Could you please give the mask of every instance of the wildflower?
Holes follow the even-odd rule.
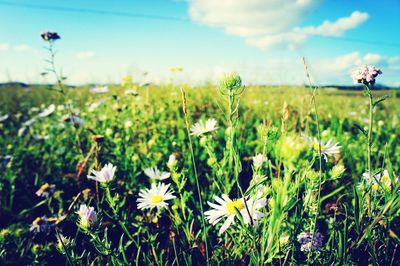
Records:
[[[312,235],[311,233],[307,232],[301,232],[297,237],[298,242],[301,244],[301,251],[306,251],[317,250],[321,249],[323,242],[324,236],[319,232],[317,232]]]
[[[139,197],[137,200],[138,204],[137,208],[140,209],[150,209],[157,208],[158,210],[162,208],[167,208],[168,204],[166,201],[171,199],[176,198],[173,194],[173,191],[169,189],[170,184],[159,183],[159,184],[152,183],[150,189],[146,188],[147,189],[141,189],[139,193]]]
[[[267,158],[262,154],[257,154],[257,155],[252,157],[253,161],[253,165],[255,169],[257,169],[261,168],[264,163],[265,162]]]
[[[53,104],[51,104],[40,113],[38,115],[39,118],[43,118],[48,116],[52,114],[56,109],[56,106]]]
[[[97,94],[103,94],[109,92],[109,87],[107,86],[94,86],[91,90],[92,93]]]
[[[116,169],[116,166],[114,166],[110,163],[109,163],[105,165],[100,171],[92,170],[91,174],[94,174],[92,175],[88,175],[87,177],[88,179],[92,179],[98,182],[102,183],[106,183],[112,181],[114,178],[115,173]]]
[[[389,173],[387,169],[384,170],[384,171],[373,176],[372,181],[372,190],[375,191],[379,191],[381,187],[381,186],[386,189],[391,189],[392,184],[391,179]],[[371,180],[370,175],[368,172],[364,172],[362,176],[363,178],[366,182],[366,184],[370,185]],[[399,178],[395,178],[396,183],[397,182]]]
[[[8,116],[10,115],[6,114],[2,116],[0,116],[0,123],[4,122],[5,121],[10,117]]]
[[[256,225],[257,220],[261,219],[265,215],[261,212],[257,210],[260,209],[266,205],[266,198],[256,199],[258,200],[250,199],[243,199],[243,198],[231,200],[226,194],[222,194],[222,198],[215,196],[215,201],[221,205],[209,202],[207,204],[213,208],[205,212],[206,218],[211,224],[216,225],[221,219],[226,218],[225,222],[224,222],[219,231],[219,234],[222,234],[233,222],[238,213],[242,216],[245,224],[249,224]]]
[[[308,138],[307,138],[310,144],[312,144],[313,149],[318,152],[319,152],[319,148],[321,147],[321,153],[324,157],[327,162],[327,156],[335,156],[335,154],[339,154],[341,146],[338,146],[339,143],[333,143],[333,140],[331,139],[327,140],[329,141],[325,143],[324,141],[318,141],[317,138],[312,138],[314,139]]]
[[[226,74],[223,80],[221,85],[225,88],[229,90],[233,90],[238,89],[242,86],[242,81],[239,75],[235,73]]]
[[[201,120],[190,127],[191,135],[194,135],[199,136],[205,133],[211,132],[216,130],[217,129],[216,124],[217,124],[217,120],[213,118],[209,119],[208,119],[205,123]]]
[[[163,180],[164,180],[170,177],[171,174],[168,172],[162,172],[156,167],[149,167],[151,168],[146,168],[144,171],[145,174],[152,179]]]
[[[94,211],[94,207],[89,207],[84,204],[83,203],[80,207],[79,211],[77,213],[79,216],[79,225],[83,228],[87,228],[97,220],[97,215],[95,209]]]
[[[353,71],[352,76],[354,83],[371,84],[372,86],[375,82],[375,78],[379,75],[382,74],[382,71],[374,66],[370,66],[363,66]]]
[[[126,95],[138,96],[139,95],[137,91],[135,90],[127,90],[123,93]]]
[[[10,155],[5,155],[7,156],[2,157],[4,156],[0,156],[0,169],[5,169],[13,157]]]
[[[31,126],[36,120],[35,118],[32,118],[28,120],[23,123],[24,126],[27,127]]]
[[[28,128],[24,127],[21,127],[18,131],[17,135],[20,137],[24,135],[25,135],[26,129]]]
[[[335,165],[330,172],[331,173],[331,177],[333,178],[337,178],[341,177],[343,173],[344,173],[346,169],[342,164],[337,164],[339,165]]]
[[[63,253],[64,251],[65,253],[64,247],[67,247],[71,245],[72,243],[72,242],[71,238],[63,236],[62,234],[58,234],[58,238],[56,239],[58,239],[57,244],[56,246],[59,251]]]
[[[283,233],[279,238],[279,242],[280,246],[284,246],[288,244],[290,239],[290,235],[286,233]]]
[[[56,41],[56,40],[60,39],[60,35],[59,37],[58,33],[54,32],[48,32],[50,31],[41,33],[41,36],[43,40],[50,42]]]
[[[128,120],[126,122],[125,120],[124,127],[127,128],[131,128],[133,125],[132,121]]]
[[[44,232],[48,232],[52,228],[52,224],[48,222],[48,220],[45,215],[41,217],[37,217],[32,223],[30,229],[30,231],[37,233]]]
[[[88,107],[88,111],[91,112],[95,111],[101,104],[103,104],[104,101],[99,101],[91,103]]]
[[[82,126],[84,124],[84,120],[77,115],[73,114],[74,115],[68,115],[63,118],[63,120],[64,122],[74,124],[76,126]]]
[[[173,154],[172,153],[169,157],[169,159],[167,163],[167,167],[170,169],[173,169],[177,164],[177,160],[175,155]]]
[[[37,190],[35,194],[40,197],[46,197],[46,198],[53,194],[55,190],[55,184],[51,185],[47,183],[45,183]]]

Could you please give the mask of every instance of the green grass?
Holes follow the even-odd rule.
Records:
[[[390,182],[379,182],[372,188],[361,178],[367,167],[367,140],[360,129],[367,130],[368,98],[360,91],[346,91],[318,88],[316,101],[322,138],[325,142],[332,139],[341,146],[340,154],[322,161],[322,176],[319,175],[318,154],[306,140],[305,135],[317,137],[317,129],[311,101],[312,89],[299,87],[247,87],[241,95],[237,112],[233,112],[224,96],[213,86],[193,88],[185,87],[187,116],[191,126],[200,119],[215,118],[218,122],[218,129],[201,137],[192,136],[192,146],[187,135],[180,88],[174,85],[136,88],[139,96],[125,95],[123,86],[111,86],[109,94],[93,95],[87,87],[68,89],[66,98],[71,101],[73,108],[86,123],[76,128],[62,120],[69,113],[60,94],[42,87],[18,88],[1,88],[0,93],[0,115],[9,114],[9,118],[0,124],[0,231],[0,261],[6,265],[52,265],[56,263],[78,265],[121,265],[264,264],[278,265],[321,264],[400,265],[399,234],[400,199],[399,194],[400,151],[399,140],[400,101],[394,91],[374,91],[375,98],[387,95],[391,96],[375,108],[372,147],[372,168],[374,173],[388,169]],[[206,203],[225,192],[231,199],[246,196],[255,197],[259,184],[268,204],[259,210],[265,215],[255,227],[244,223],[244,218],[238,214],[234,224],[219,236],[218,231],[224,219],[214,226],[203,220],[200,205],[207,211],[211,208]],[[155,166],[171,173],[172,177],[162,182],[170,183],[176,198],[169,201],[169,209],[138,210],[136,201],[140,189],[150,187],[151,181],[143,172],[145,168]],[[105,187],[86,177],[92,169],[101,169],[108,161],[117,167],[116,178]],[[312,232],[314,228],[325,236],[319,250],[304,251],[296,237],[302,232]],[[83,203],[95,208],[99,219],[87,229],[79,226],[76,212]],[[30,232],[31,222],[41,216],[58,217],[60,221],[45,233]],[[52,103],[58,107],[50,116],[38,119],[22,134],[17,134],[23,123]],[[44,183],[55,184],[55,192],[47,199],[34,194]],[[268,159],[260,170],[252,169],[252,156],[262,152]],[[178,162],[176,167],[169,169],[167,164],[170,153],[176,155]],[[368,193],[372,189],[372,214],[368,213]],[[198,196],[194,168],[198,174],[201,201]],[[57,244],[60,235],[67,237],[69,241]],[[258,180],[253,179],[254,172],[265,177]],[[105,138],[101,141],[93,141],[98,134]],[[320,206],[317,199],[320,184],[321,188]],[[12,155],[11,161],[3,160],[6,155]],[[95,109],[92,104],[99,101],[100,105]],[[192,160],[191,149],[193,149],[195,165]],[[81,152],[76,146],[80,140]]]

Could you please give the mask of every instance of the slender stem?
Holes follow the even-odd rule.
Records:
[[[66,94],[62,80],[62,78],[58,73],[56,69],[55,62],[55,53],[53,48],[53,44],[55,44],[51,41],[49,41],[49,47],[48,49],[50,54],[50,58],[49,62],[51,67],[50,71],[53,73],[56,79],[57,85],[59,89],[58,92],[60,92],[63,97],[64,102],[66,102],[67,107],[68,111],[70,114],[71,121],[75,129],[76,135],[76,140],[78,148],[78,149],[82,155],[84,154],[78,130],[77,124],[75,123],[74,116],[71,104],[68,100],[66,96]]]
[[[182,99],[183,105],[182,109],[184,114],[186,129],[189,141],[189,147],[191,154],[194,173],[196,182],[197,192],[199,200],[201,215],[202,219],[203,235],[203,240],[205,244],[206,254],[206,262],[209,266],[209,262],[208,247],[206,235],[207,235],[206,228],[204,213],[203,208],[203,204],[202,200],[200,187],[198,177],[197,169],[194,155],[192,139],[191,138],[190,132],[190,128],[186,106],[186,97],[183,88],[181,88]]]
[[[311,79],[309,74],[307,65],[303,56],[302,60],[305,68],[305,72],[309,83],[309,86],[313,89],[312,94],[312,101],[314,112],[315,119],[317,127],[318,154],[319,160],[319,177],[318,184],[317,201],[317,205],[315,217],[313,222],[311,225],[311,229],[312,239],[314,239],[315,235],[316,228],[316,224],[319,216],[321,200],[320,193],[321,195],[322,179],[322,160],[321,133],[320,128],[318,111],[316,101],[316,93],[317,87],[312,85]],[[310,263],[310,259],[311,251],[308,255],[308,264]]]
[[[372,139],[373,118],[373,96],[371,91],[368,85],[366,83],[365,85],[369,99],[369,123],[368,134],[367,139],[368,137],[367,157],[368,170],[370,182],[370,185],[372,185],[373,179],[372,170],[371,159]],[[368,201],[368,213],[371,218],[372,214],[372,191],[370,188],[369,192]]]

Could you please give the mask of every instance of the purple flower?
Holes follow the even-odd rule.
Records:
[[[41,36],[43,40],[50,42],[56,41],[56,40],[60,39],[60,35],[59,37],[58,33],[54,32],[45,32],[41,33]]]
[[[377,76],[382,74],[382,71],[374,66],[363,66],[353,71],[352,76],[354,83],[371,84],[372,86],[375,82],[375,79]]]
[[[305,251],[318,250],[322,247],[324,236],[319,232],[314,233],[314,235],[308,232],[301,232],[297,237],[298,242],[301,244],[301,251]]]
[[[94,207],[88,207],[87,205],[83,204],[80,207],[79,211],[77,213],[79,216],[79,223],[81,227],[86,228],[87,228],[97,220],[97,215],[95,209],[94,211]]]

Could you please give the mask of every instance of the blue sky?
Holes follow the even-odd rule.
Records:
[[[292,84],[302,84],[305,80],[300,58],[304,55],[309,63],[314,81],[319,84],[351,84],[350,72],[359,64],[373,64],[381,67],[384,73],[380,81],[385,84],[400,86],[400,8],[400,0],[385,0],[380,3],[370,0],[248,0],[202,0],[180,1],[176,0],[94,1],[14,0],[0,1],[0,81],[14,80],[29,82],[42,82],[40,75],[46,65],[43,60],[47,53],[42,48],[45,44],[39,36],[40,32],[48,30],[58,32],[62,38],[56,45],[58,51],[57,62],[71,84],[117,82],[126,74],[132,75],[139,81],[163,82],[170,79],[183,82],[198,83],[217,80],[223,73],[235,71],[242,75],[245,83]],[[169,73],[169,67],[184,67],[184,73]],[[145,72],[150,73],[145,77],[141,74]]]

